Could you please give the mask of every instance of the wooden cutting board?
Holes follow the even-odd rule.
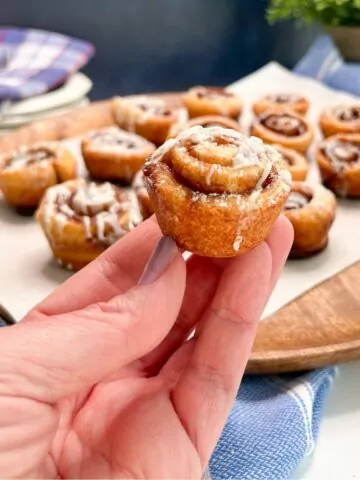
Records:
[[[260,324],[252,354],[247,367],[248,373],[276,373],[316,368],[337,363],[360,359],[360,262],[314,288],[286,306]],[[21,128],[0,138],[0,151],[3,152],[17,147],[22,144],[29,144],[43,140],[60,140],[82,134],[89,130],[108,126],[113,124],[109,101],[94,103],[88,106],[60,116],[37,122],[29,126]],[[173,103],[178,103],[179,94],[163,94],[165,98]]]

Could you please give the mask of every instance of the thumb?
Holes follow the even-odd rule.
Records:
[[[45,402],[51,403],[90,387],[129,363],[149,352],[161,342],[174,324],[180,309],[184,293],[186,273],[185,263],[172,239],[163,236],[155,249],[137,285],[123,294],[116,296],[107,302],[94,304],[84,309],[43,319],[21,323],[0,332],[0,350],[2,354],[2,361],[0,365],[0,394],[19,395]]]

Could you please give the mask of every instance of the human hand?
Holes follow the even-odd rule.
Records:
[[[139,226],[87,267],[72,277],[29,313],[20,324],[0,330],[0,476],[7,478],[200,478],[220,435],[233,402],[248,359],[261,313],[283,267],[292,242],[292,229],[286,219],[280,217],[266,242],[244,256],[224,261],[194,256],[185,262],[171,239],[163,238],[156,223],[151,219]],[[195,336],[188,341],[189,334],[195,327]],[[155,252],[143,270],[156,244]]]

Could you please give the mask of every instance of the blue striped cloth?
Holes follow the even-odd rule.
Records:
[[[0,100],[18,100],[45,93],[63,83],[68,77],[86,64],[94,52],[94,46],[88,42],[68,37],[64,35],[39,30],[18,28],[0,27]]]
[[[293,69],[296,73],[316,79],[324,83],[333,88],[343,90],[356,95],[360,95],[360,63],[345,63],[330,37],[325,35],[318,38],[305,55]]]

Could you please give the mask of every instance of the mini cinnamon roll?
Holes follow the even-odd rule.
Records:
[[[295,150],[281,146],[283,145],[273,144],[272,146],[280,153],[287,164],[293,181],[304,181],[308,174],[308,162],[305,156],[301,154]]]
[[[188,112],[190,118],[208,115],[218,115],[228,117],[236,120],[241,114],[243,103],[239,96],[232,92],[220,87],[211,87],[197,86],[188,90],[183,96],[183,102]]]
[[[91,177],[98,180],[110,180],[119,181],[127,184],[131,182],[136,172],[141,169],[146,159],[155,150],[156,146],[143,138],[135,134],[127,132],[116,127],[109,127],[89,134],[82,140],[81,147],[84,160]]]
[[[173,238],[180,248],[202,256],[219,257],[231,257],[239,255],[255,247],[264,240],[280,212],[290,190],[291,177],[281,156],[276,150],[254,137],[249,138],[236,131],[217,127],[204,128],[199,125],[183,132],[176,139],[170,139],[146,161],[143,171],[148,192],[153,203],[160,228],[164,234]]]
[[[280,106],[284,107],[293,112],[299,115],[305,116],[307,112],[309,107],[309,101],[304,97],[298,94],[288,93],[280,93],[276,94],[269,94],[263,97],[253,104],[252,108],[255,115],[259,116],[269,109],[276,108]]]
[[[132,188],[134,189],[137,199],[139,203],[141,213],[144,219],[149,218],[155,211],[153,207],[152,202],[147,191],[144,179],[143,171],[141,169],[135,176],[132,184]]]
[[[145,138],[156,145],[161,145],[167,138],[170,127],[174,124],[187,119],[187,114],[185,109],[168,105],[164,99],[156,97],[139,96],[130,98],[117,97],[112,100],[112,108],[115,121],[119,127],[130,132],[133,132]]]
[[[320,118],[320,127],[324,136],[326,137],[341,133],[360,133],[360,104],[355,104],[353,105],[338,105],[327,108],[322,114]]]
[[[280,108],[274,108],[265,112],[254,121],[251,127],[251,134],[257,136],[267,143],[272,144],[279,144],[285,147],[293,149],[301,153],[305,153],[313,140],[314,134],[311,125],[302,117],[288,110]]]
[[[127,192],[109,183],[98,184],[94,183],[87,183],[82,179],[76,179],[48,189],[44,196],[36,213],[36,217],[48,241],[54,256],[61,265],[73,270],[78,270],[93,260],[108,247],[136,226],[142,220],[135,195],[131,192]]]
[[[320,172],[323,184],[337,195],[341,197],[360,197],[360,134],[339,134],[322,141],[316,150],[316,157]]]
[[[173,125],[169,131],[168,138],[174,138],[183,131],[197,125],[201,126],[205,128],[216,126],[235,130],[239,132],[243,132],[242,131],[240,124],[234,120],[229,118],[217,115],[207,115],[203,116],[197,117],[191,119],[186,122]]]
[[[290,255],[292,258],[306,257],[322,251],[327,246],[328,240],[328,234],[335,218],[336,210],[336,201],[334,195],[324,187],[320,185],[310,185],[303,182],[293,182],[291,191],[284,207],[284,213],[293,225],[294,231],[294,240]]]
[[[77,175],[77,163],[75,157],[65,148],[61,144],[47,142],[49,143],[40,143],[30,147],[23,147],[12,153],[4,156],[0,161],[0,187],[8,203],[18,208],[36,208],[46,189],[52,186],[70,179],[74,179]]]

